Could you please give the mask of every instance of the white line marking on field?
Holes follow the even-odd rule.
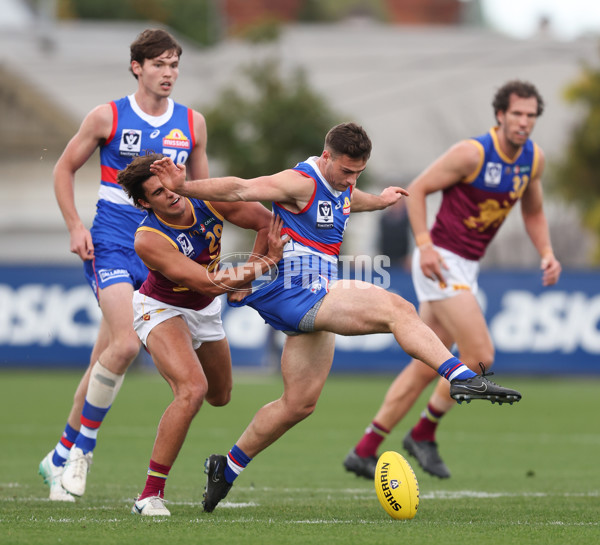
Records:
[[[219,502],[219,508],[237,508],[256,507],[261,504],[254,502],[231,502],[228,501],[224,502]],[[194,507],[198,507],[202,508],[202,502],[188,502],[168,501],[169,505],[181,505]]]
[[[452,500],[466,498],[489,499],[507,497],[562,497],[566,498],[573,497],[589,497],[596,498],[600,497],[600,491],[552,493],[540,492],[510,492],[502,491],[494,492],[467,490],[438,490],[420,494],[421,500]],[[267,487],[259,488],[240,487],[235,490],[242,492],[250,492],[254,494],[258,491],[268,492],[273,491],[290,495],[306,493],[335,495],[338,500],[344,497],[349,500],[360,498],[375,498],[375,492],[368,489],[332,489],[294,488],[276,489]],[[28,502],[32,501],[49,502],[49,498],[33,496],[15,497],[0,497],[0,502]],[[254,507],[261,504],[252,502],[224,502],[219,504],[219,507],[234,508]],[[86,505],[84,509],[93,510],[115,507],[110,498],[101,498],[102,505]],[[195,507],[202,507],[202,502],[176,501],[170,501],[171,504]],[[113,501],[128,504],[134,499],[122,497]],[[13,483],[13,488],[19,488],[18,483]]]
[[[322,525],[350,525],[359,524],[363,525],[402,524],[410,524],[410,521],[376,520],[353,519],[349,520],[335,519],[328,520],[324,519],[304,519],[300,520],[277,521],[277,524]],[[114,518],[106,519],[93,517],[59,518],[50,517],[46,518],[31,516],[27,522],[67,524],[99,524],[127,522],[131,521],[131,515],[127,515],[122,518]],[[540,527],[552,526],[571,527],[599,527],[600,522],[567,522],[556,520],[543,522],[517,521],[503,522],[515,526]],[[246,517],[230,520],[217,519],[207,516],[188,520],[189,524],[246,524],[253,523],[262,524],[274,521],[251,517]],[[144,520],[149,523],[165,523],[170,519],[166,517],[158,517]],[[457,524],[465,525],[465,521]],[[438,525],[434,520],[433,525]]]
[[[439,490],[420,494],[420,499],[451,500],[463,498],[489,498],[512,497],[600,497],[600,490],[586,492],[560,493],[532,492],[510,492],[500,491],[496,492],[464,490]],[[280,493],[290,494],[289,495],[306,493],[333,494],[339,499],[345,496],[349,499],[354,499],[354,497],[376,497],[374,490],[362,488],[348,488],[344,489],[334,488],[283,488],[279,489],[270,487],[251,488],[245,487],[240,487],[235,490],[255,493],[258,491]]]
[[[600,492],[596,491],[580,493],[555,493],[533,492],[487,492],[463,490],[461,491],[436,491],[420,495],[420,499],[437,499],[444,500],[448,499],[475,498],[489,498],[512,497],[599,497]]]

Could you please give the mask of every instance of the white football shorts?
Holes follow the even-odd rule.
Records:
[[[423,274],[420,264],[420,253],[419,248],[415,248],[412,259],[412,279],[418,302],[440,300],[452,297],[468,290],[476,296],[478,288],[479,261],[469,260],[445,249],[433,246],[444,260],[449,269],[442,268],[442,274],[446,280],[446,286],[438,280],[431,280]]]
[[[195,351],[204,342],[214,342],[225,338],[221,317],[221,302],[219,298],[215,298],[209,305],[202,309],[196,310],[170,305],[135,291],[133,296],[134,328],[145,347],[147,338],[154,327],[167,320],[176,316],[182,316],[189,328],[192,338],[192,344]]]

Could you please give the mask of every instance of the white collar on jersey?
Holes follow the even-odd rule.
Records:
[[[131,107],[136,114],[145,121],[149,124],[154,127],[159,127],[166,123],[171,117],[173,113],[174,107],[174,103],[172,99],[168,97],[168,105],[167,109],[165,113],[159,116],[152,116],[146,113],[141,109],[137,103],[133,94],[128,96],[129,101]]]
[[[320,157],[314,156],[308,158],[305,162],[312,166],[319,177],[321,181],[326,187],[335,197],[338,197],[344,192],[333,189],[323,176],[318,167],[316,161]]]

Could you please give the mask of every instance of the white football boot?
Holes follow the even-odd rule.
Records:
[[[87,475],[90,469],[92,462],[93,454],[91,451],[85,454],[79,447],[73,447],[70,452],[69,458],[66,463],[61,480],[62,487],[69,493],[75,496],[82,496],[85,491]]]
[[[137,499],[134,504],[131,510],[131,514],[136,514],[144,516],[170,516],[171,514],[169,510],[165,506],[166,500],[158,496],[150,496],[141,500]]]
[[[64,469],[62,466],[57,467],[52,462],[53,450],[40,462],[38,472],[43,478],[45,483],[49,485],[50,491],[49,497],[50,501],[75,502],[75,498],[64,489],[61,484],[61,479]]]

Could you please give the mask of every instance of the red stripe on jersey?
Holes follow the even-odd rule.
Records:
[[[113,121],[110,135],[106,141],[105,140],[104,145],[108,145],[112,140],[114,137],[117,129],[118,121],[118,112],[117,107],[114,101],[113,101],[109,103],[111,107],[113,114]]]
[[[341,246],[341,242],[332,244],[325,244],[311,240],[305,238],[300,235],[291,229],[286,227],[281,230],[282,235],[288,234],[291,238],[291,239],[301,243],[306,246],[316,249],[321,252],[328,255],[339,255],[340,248]]]
[[[95,265],[95,256],[92,262],[93,273],[94,279],[94,286],[93,288],[94,294],[98,302],[99,302],[100,295],[99,284],[98,274]]]
[[[190,133],[191,146],[191,150],[193,150],[196,144],[196,139],[194,130],[193,115],[193,110],[189,108],[188,109],[188,121]]]
[[[86,427],[92,429],[96,429],[100,427],[101,423],[102,422],[91,420],[82,415],[81,416],[81,424]]]
[[[314,183],[314,187],[313,192],[309,201],[303,209],[298,212],[294,212],[288,209],[284,206],[278,202],[273,203],[277,206],[285,209],[289,212],[293,214],[300,214],[306,212],[310,208],[313,203],[316,194],[317,188],[317,183],[315,179],[308,174],[304,172],[300,171],[295,171],[306,177],[312,179]]]
[[[118,184],[117,179],[118,169],[112,168],[105,165],[101,165],[101,181],[111,183]]]

